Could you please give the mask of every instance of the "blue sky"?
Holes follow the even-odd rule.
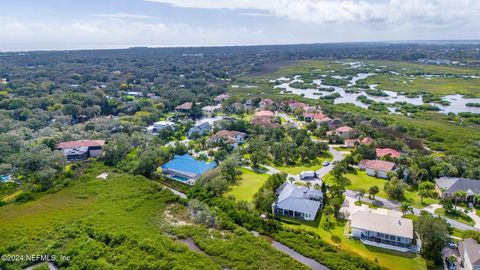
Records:
[[[0,0],[0,50],[71,49],[102,48],[120,48],[132,46],[189,46],[214,45],[282,44],[325,42],[340,42],[363,41],[480,39],[480,0],[474,0],[146,0]]]

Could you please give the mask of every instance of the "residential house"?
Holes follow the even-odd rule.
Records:
[[[218,105],[212,106],[206,106],[202,107],[202,111],[204,116],[210,117],[214,116],[216,112],[220,110],[222,106],[219,103]]]
[[[289,183],[285,183],[276,190],[277,199],[276,202],[272,204],[272,210],[274,214],[282,215],[307,220],[314,220],[320,207],[321,209],[323,195],[321,191],[308,188],[303,186],[299,186]]]
[[[335,129],[339,127],[344,126],[344,122],[340,119],[336,118],[337,119],[330,120],[328,123],[328,128],[331,130]]]
[[[323,114],[324,113],[310,113],[307,112],[303,113],[304,120],[307,122],[315,122],[318,124],[324,123],[328,123],[331,119]]]
[[[290,109],[294,110],[297,109],[302,109],[302,111],[305,107],[309,106],[308,105],[302,102],[300,102],[293,100],[289,100],[291,101],[287,101],[287,103]]]
[[[203,161],[195,160],[191,155],[186,154],[184,155],[175,155],[173,159],[166,163],[161,166],[162,170],[162,174],[169,178],[186,184],[193,185],[197,179],[207,171],[216,167],[218,163],[214,162],[208,163]]]
[[[360,140],[360,144],[365,145],[371,145],[375,142],[372,138],[368,137],[364,137],[364,138]]]
[[[348,126],[342,126],[335,129],[336,130],[329,131],[325,134],[332,136],[332,135],[336,135],[344,139],[348,139],[352,138],[355,134],[355,133],[354,129]]]
[[[81,140],[77,141],[72,141],[62,142],[56,145],[56,149],[62,151],[66,157],[68,161],[82,161],[87,159],[91,157],[97,157],[103,155],[103,147],[105,144],[105,140]]]
[[[393,158],[399,158],[401,154],[400,152],[394,149],[388,148],[376,148],[376,154],[377,158],[381,158],[384,157],[389,156]]]
[[[193,135],[194,134],[203,135],[211,131],[212,127],[212,125],[208,122],[204,122],[202,123],[196,124],[196,125],[189,129],[188,134],[189,137]]]
[[[303,108],[306,113],[315,113],[317,112],[317,108],[313,106],[307,106]]]
[[[350,237],[358,239],[364,244],[404,252],[415,251],[418,250],[414,244],[414,237],[413,224],[412,220],[404,218],[390,211],[386,211],[383,213],[379,211],[374,212],[366,211],[358,211],[349,216],[351,233]]]
[[[143,97],[143,93],[141,92],[132,91],[128,91],[126,94],[128,95],[126,96],[139,97]]]
[[[177,112],[189,113],[191,110],[193,106],[193,103],[191,102],[186,102],[182,104],[175,107],[174,110]]]
[[[463,267],[464,270],[480,270],[480,244],[476,242],[477,241],[471,238],[467,238],[462,242],[460,242],[458,247]]]
[[[387,179],[388,177],[388,173],[394,171],[396,165],[392,162],[380,160],[362,160],[359,164],[359,168],[366,171],[366,174],[370,176]]]
[[[218,102],[222,102],[230,97],[229,96],[228,94],[221,94],[219,95],[213,99]]]
[[[441,177],[435,181],[436,183],[436,191],[440,196],[442,198],[448,198],[453,196],[456,191],[465,191],[467,195],[464,201],[475,203],[476,201],[476,196],[480,195],[480,180],[472,179],[461,178],[457,178]]]
[[[348,140],[344,140],[344,147],[349,148],[354,148],[358,146],[360,144],[360,140],[356,139],[346,139]]]
[[[259,108],[262,110],[264,110],[268,108],[268,107],[273,105],[273,100],[269,99],[262,99],[259,104]]]
[[[254,116],[257,117],[274,117],[275,114],[273,112],[266,110],[261,110],[263,111],[259,111],[255,112]]]
[[[257,117],[259,116],[255,117],[251,120],[251,124],[261,126],[265,128],[276,128],[282,126],[274,120],[276,120],[274,117],[266,116]]]
[[[208,141],[211,145],[212,144],[223,142],[231,145],[235,148],[237,148],[239,144],[243,143],[245,139],[246,135],[245,133],[236,131],[220,130],[209,138]]]
[[[147,127],[147,131],[152,134],[156,134],[157,133],[161,130],[170,127],[172,127],[176,124],[170,121],[159,121],[157,122],[156,122],[152,125]]]

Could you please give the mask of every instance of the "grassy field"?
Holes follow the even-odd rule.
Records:
[[[293,165],[277,166],[273,166],[277,169],[288,174],[299,174],[303,171],[316,171],[323,167],[322,163],[325,161],[331,161],[332,157],[330,153],[326,152],[325,154],[319,157],[316,161],[309,164]]]
[[[361,188],[365,190],[368,194],[368,189],[372,186],[378,186],[380,190],[376,197],[388,198],[388,196],[384,190],[384,186],[387,180],[373,177],[367,175],[365,171],[357,170],[355,174],[347,174],[346,177],[352,182],[347,188],[351,190],[355,190]],[[417,208],[422,208],[430,204],[438,203],[438,200],[431,198],[424,198],[424,202],[425,203],[421,204],[421,200],[416,191],[412,190],[405,190],[405,201],[407,201]],[[324,178],[327,183],[331,184],[332,182],[331,175],[326,175]]]
[[[340,248],[357,254],[373,262],[378,262],[379,265],[388,269],[404,269],[415,270],[426,269],[425,261],[419,255],[408,253],[407,254],[365,245],[359,241],[350,239],[344,235],[345,222],[334,221],[329,231],[322,226],[325,222],[324,217],[317,218],[317,220],[313,222],[301,222],[301,225],[290,224],[284,223],[284,226],[292,228],[301,229],[314,232],[323,238],[323,240]],[[296,219],[292,220],[296,222],[300,221]]]
[[[467,215],[463,213],[458,214],[450,213],[446,213],[444,209],[442,208],[440,208],[435,210],[435,214],[441,215],[446,217],[468,225],[473,226],[475,225],[475,222]]]
[[[230,191],[226,193],[227,196],[232,195],[238,200],[248,201],[249,202],[253,200],[254,195],[260,188],[270,175],[258,173],[248,169],[242,168],[242,174],[238,184],[231,187]]]
[[[79,178],[74,180],[74,184],[55,193],[45,195],[35,200],[22,204],[10,204],[0,207],[0,254],[55,254],[58,259],[62,255],[71,257],[71,261],[57,261],[60,267],[66,269],[221,269],[227,267],[231,269],[258,269],[259,265],[251,262],[239,250],[249,250],[250,254],[257,254],[256,259],[264,263],[262,268],[267,269],[301,269],[305,268],[292,259],[277,251],[259,239],[252,237],[242,237],[249,232],[238,233],[224,232],[229,237],[214,241],[207,227],[192,224],[188,225],[204,237],[197,238],[198,245],[208,247],[204,252],[194,252],[184,244],[179,243],[164,233],[165,214],[168,207],[178,201],[178,197],[155,182],[142,177],[116,173],[101,165],[94,164]],[[24,268],[29,263],[21,262],[13,264],[0,261],[0,268],[7,270]],[[102,172],[110,172],[107,180],[94,179]],[[218,236],[223,232],[210,232]]]
[[[413,78],[409,76],[399,75],[395,75],[377,74],[366,79],[367,84],[377,84],[378,89],[394,91],[417,92],[428,92],[436,95],[461,94],[471,94],[480,95],[480,79],[476,78],[475,79],[451,77],[431,77],[433,78],[417,77]]]

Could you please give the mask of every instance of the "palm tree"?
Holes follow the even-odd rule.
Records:
[[[410,203],[406,202],[402,202],[399,207],[400,211],[401,210],[403,214],[403,216],[405,216],[407,212],[411,212],[413,215],[413,208]]]
[[[328,230],[330,230],[330,217],[334,214],[334,210],[332,206],[330,205],[329,205],[324,208],[324,214],[326,219],[327,225]]]
[[[358,199],[358,202],[361,202],[361,198],[365,195],[365,190],[361,188],[355,190],[355,194]]]
[[[455,199],[455,210],[457,210],[458,199],[462,199],[466,197],[467,195],[468,194],[464,191],[462,190],[458,190],[454,192],[453,195]]]

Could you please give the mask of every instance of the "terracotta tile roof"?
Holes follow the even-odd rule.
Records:
[[[374,141],[373,139],[369,137],[367,137],[363,138],[360,142],[362,144],[367,145],[371,145]]]
[[[245,133],[237,131],[221,130],[219,131],[218,131],[215,135],[223,137],[234,136],[241,135],[245,135]]]
[[[343,126],[338,128],[334,131],[339,132],[349,132],[353,131],[353,128],[352,128],[348,126]]]
[[[389,172],[393,170],[395,166],[395,163],[387,161],[379,160],[362,160],[359,165],[361,166],[359,167],[365,167],[365,168],[374,170],[378,171]]]
[[[89,147],[104,146],[105,142],[104,140],[79,140],[77,141],[72,141],[62,142],[58,144],[57,143],[57,148],[62,149],[74,148],[85,147]]]
[[[176,110],[188,110],[192,109],[193,103],[191,102],[186,102],[182,104],[175,107]]]
[[[274,115],[274,113],[270,111],[257,111],[259,112],[255,112],[255,116],[258,117],[273,117]]]
[[[345,146],[348,147],[355,147],[355,144],[360,142],[359,141],[358,139],[348,139],[344,141]]]
[[[400,152],[396,150],[389,148],[377,148],[376,151],[376,156],[379,157],[383,157],[389,155],[393,158],[399,158],[400,156]]]

